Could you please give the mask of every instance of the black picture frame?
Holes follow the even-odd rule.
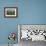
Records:
[[[4,17],[7,18],[17,18],[18,16],[18,7],[4,7]]]

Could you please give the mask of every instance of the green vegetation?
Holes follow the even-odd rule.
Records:
[[[7,11],[7,15],[15,15],[15,11],[9,10]]]

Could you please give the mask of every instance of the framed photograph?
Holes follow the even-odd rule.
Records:
[[[18,15],[18,8],[16,7],[5,7],[4,10],[4,17],[12,18],[16,18]]]

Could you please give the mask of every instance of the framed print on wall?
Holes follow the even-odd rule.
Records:
[[[18,15],[18,8],[16,7],[5,7],[4,10],[4,17],[12,18],[16,18]]]

